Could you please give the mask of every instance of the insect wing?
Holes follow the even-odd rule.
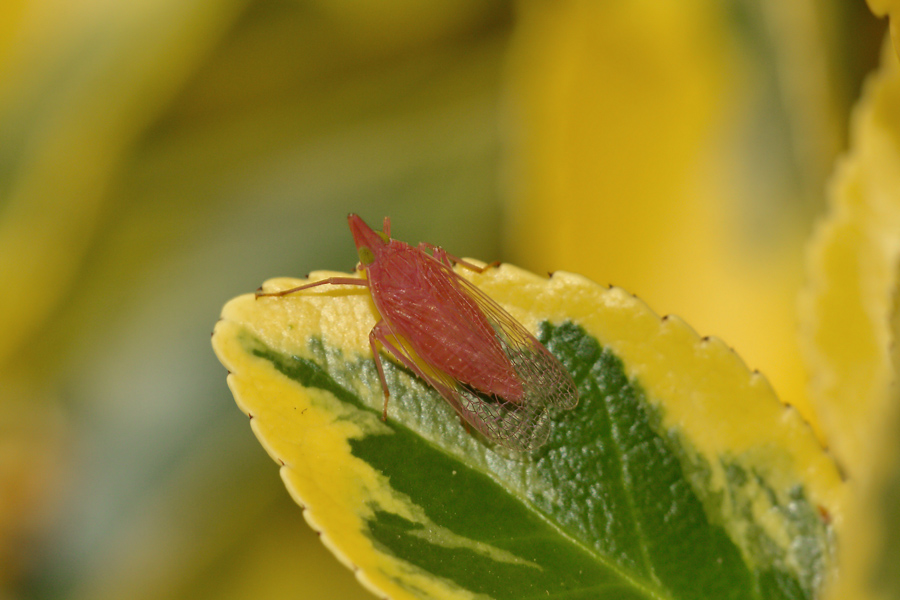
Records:
[[[570,374],[563,366],[522,324],[472,283],[457,275],[456,280],[462,289],[476,301],[493,327],[498,341],[512,364],[522,384],[524,393],[519,403],[505,402],[501,399],[487,398],[474,394],[479,401],[469,402],[469,408],[492,430],[487,436],[513,448],[531,450],[542,445],[550,434],[550,408],[572,409],[577,405],[578,397],[577,389]],[[464,389],[464,395],[471,396],[471,391]]]
[[[514,369],[523,389],[522,397],[514,401],[480,391],[430,364],[424,364],[398,335],[394,334],[397,344],[387,349],[439,392],[466,422],[489,439],[503,446],[521,451],[529,451],[540,447],[550,435],[550,408],[573,409],[578,401],[577,389],[569,373],[555,357],[529,332],[505,310],[478,288],[444,264],[439,263],[459,292],[474,301],[492,327],[496,340]]]

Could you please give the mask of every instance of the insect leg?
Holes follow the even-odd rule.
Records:
[[[385,321],[380,320],[370,332],[369,337],[385,396],[385,401],[383,415],[383,420],[387,419],[387,408],[389,393],[380,358],[377,353],[376,341],[386,350],[406,367],[419,376],[429,381],[441,394],[445,395],[446,387],[430,378],[425,377],[420,368],[401,347],[398,341],[396,345],[387,336],[394,336],[393,332]]]
[[[255,298],[264,297],[276,297],[288,295],[302,290],[327,284],[334,285],[349,285],[368,286],[368,281],[364,279],[358,278],[332,277],[285,290],[267,293],[261,291],[261,287],[255,294]]]
[[[432,251],[434,258],[443,264],[451,267],[456,264],[477,273],[482,273],[490,268],[498,267],[501,264],[500,261],[495,261],[484,266],[480,267],[474,264],[459,258],[446,252],[443,248],[427,243],[423,242],[418,245],[419,249],[427,249]]]
[[[379,320],[369,334],[369,340],[380,381],[383,389],[384,396],[383,421],[387,421],[387,408],[389,397],[389,389],[387,385],[380,356],[377,345],[379,341],[387,348],[387,346],[384,341],[385,335],[382,330],[387,327],[383,320]]]

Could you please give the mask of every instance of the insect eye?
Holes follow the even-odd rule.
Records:
[[[378,231],[376,232],[375,232],[386,244],[390,242],[390,238],[389,235],[382,231]]]
[[[370,248],[365,246],[360,246],[358,249],[358,254],[360,261],[361,265],[368,265],[372,264],[375,260],[374,254]]]

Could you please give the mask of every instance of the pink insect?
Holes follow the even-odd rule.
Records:
[[[321,285],[348,285],[367,286],[381,318],[370,332],[369,339],[384,395],[383,420],[387,418],[389,392],[378,350],[379,344],[405,366],[435,388],[469,425],[495,443],[520,451],[534,450],[546,442],[550,431],[549,408],[573,409],[578,401],[577,390],[570,374],[546,348],[504,309],[451,268],[454,263],[479,272],[486,270],[449,255],[439,247],[423,243],[416,247],[390,238],[390,219],[385,217],[382,232],[372,230],[357,214],[349,214],[348,219],[360,261],[357,269],[365,271],[365,278],[333,277],[272,293],[257,292],[257,296],[282,296]]]

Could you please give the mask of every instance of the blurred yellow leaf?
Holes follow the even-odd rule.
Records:
[[[846,540],[841,546],[842,575],[836,597],[855,600],[898,598],[900,583],[896,568],[900,555],[897,536],[900,531],[900,402],[897,390],[898,357],[900,256],[900,62],[885,39],[881,68],[869,78],[852,122],[850,151],[840,163],[831,188],[829,213],[818,228],[810,248],[809,271],[810,283],[801,305],[803,340],[809,362],[813,399],[834,452],[853,479],[853,500],[846,524]]]
[[[841,126],[824,57],[825,39],[810,3],[727,3],[693,0],[675,3],[521,2],[510,68],[510,102],[518,125],[512,155],[507,237],[513,260],[539,271],[567,268],[634,291],[658,309],[682,316],[700,331],[727,339],[752,366],[766,373],[780,396],[816,425],[805,393],[805,377],[796,338],[795,297],[802,280],[802,244],[813,208],[841,139]]]
[[[3,144],[0,167],[4,177],[0,184],[0,280],[7,292],[0,296],[0,365],[42,324],[69,291],[103,214],[104,202],[114,174],[125,152],[157,115],[243,6],[243,2],[179,1],[107,3],[102,5],[49,1],[26,5],[14,38],[18,43],[0,74],[0,138]],[[35,291],[32,278],[38,275],[48,284]],[[159,35],[161,23],[166,25],[165,35]]]
[[[891,358],[891,318],[896,310],[897,266],[900,259],[900,123],[896,107],[900,106],[900,72],[895,55],[885,50],[881,70],[868,80],[863,98],[854,114],[850,153],[841,161],[832,186],[828,217],[819,226],[810,248],[809,283],[800,308],[803,340],[808,357],[813,398],[831,446],[850,474],[859,477],[879,450],[871,433],[873,418],[886,412],[895,378]]]

